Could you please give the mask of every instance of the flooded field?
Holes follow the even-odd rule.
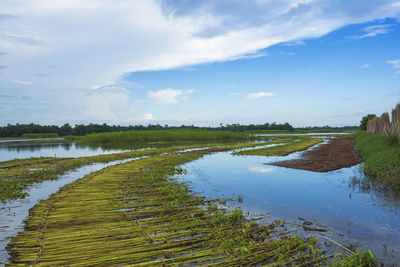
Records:
[[[182,175],[179,179],[185,182],[198,194],[211,198],[243,198],[243,203],[239,204],[242,209],[257,217],[266,215],[266,222],[276,219],[285,220],[300,224],[306,220],[325,227],[335,234],[336,239],[347,245],[351,244],[361,249],[369,249],[377,253],[379,259],[383,259],[388,263],[400,262],[400,201],[393,199],[388,199],[375,192],[362,192],[354,182],[354,178],[362,179],[363,175],[360,171],[360,165],[324,173],[312,172],[267,165],[272,162],[296,158],[300,156],[302,152],[297,152],[285,157],[233,156],[228,151],[209,155],[194,162],[190,162],[182,167],[188,170],[188,174]]]
[[[258,218],[259,223],[268,225],[277,220],[283,220],[291,224],[300,226],[306,222],[318,226],[323,232],[315,232],[302,229],[296,233],[305,236],[315,236],[322,239],[326,236],[354,250],[372,250],[384,264],[393,264],[400,261],[400,201],[377,191],[367,190],[359,184],[363,179],[362,164],[329,172],[321,173],[275,166],[269,164],[279,161],[299,158],[304,151],[292,153],[287,156],[238,156],[229,151],[224,151],[209,154],[180,166],[189,172],[176,176],[178,180],[188,184],[195,194],[210,199],[227,198],[237,200],[229,203],[242,209],[252,217]],[[97,163],[79,168],[60,176],[59,180],[45,181],[31,186],[26,190],[29,194],[28,198],[9,201],[0,205],[0,262],[6,262],[9,256],[6,247],[11,238],[23,230],[23,221],[28,215],[28,211],[41,199],[45,199],[66,185],[95,171],[132,160],[133,158],[106,163]],[[80,157],[123,152],[128,150],[108,150],[92,148],[58,142],[34,144],[21,142],[21,144],[0,145],[0,162],[11,159],[47,156],[68,157]],[[259,143],[253,142],[250,148],[241,143],[233,152],[246,151]],[[275,147],[280,143],[276,142],[271,144],[260,144],[256,149],[266,149]],[[194,151],[199,148],[187,148],[179,151],[180,153]],[[327,142],[326,140],[321,143],[313,146],[309,150]],[[334,252],[343,252],[335,246]],[[203,145],[202,149],[212,149]],[[293,143],[299,143],[297,138]]]

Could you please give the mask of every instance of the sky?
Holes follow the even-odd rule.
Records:
[[[400,101],[400,1],[396,0],[242,0],[67,0],[0,0],[0,125],[20,123],[57,124],[105,123],[125,125],[144,124],[216,126],[220,124],[263,124],[267,122],[289,123],[296,127],[358,125],[362,117],[370,113],[379,114],[390,111]]]

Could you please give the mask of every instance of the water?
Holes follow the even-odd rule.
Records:
[[[63,175],[62,174],[58,180],[51,180],[36,184],[27,189],[30,195],[23,199],[15,200],[2,205],[0,202],[0,264],[6,262],[9,256],[6,247],[12,237],[16,235],[21,231],[23,231],[23,221],[29,214],[29,210],[38,203],[40,199],[47,199],[52,194],[58,191],[61,187],[87,175],[91,173],[102,169],[106,167],[130,161],[135,159],[126,159],[124,160],[120,160],[107,163],[98,163],[82,167]]]
[[[189,182],[191,187],[199,194],[210,198],[233,197],[241,195],[244,199],[243,203],[238,204],[244,211],[248,211],[255,215],[267,215],[273,219],[283,219],[296,223],[302,223],[299,217],[323,226],[336,233],[339,240],[345,244],[354,243],[362,250],[370,249],[387,263],[400,262],[400,220],[399,203],[386,199],[379,194],[364,192],[352,185],[352,177],[362,175],[359,170],[359,166],[355,166],[325,173],[321,173],[278,167],[265,164],[271,162],[295,158],[299,156],[300,152],[283,157],[233,156],[227,151],[206,156],[196,161],[183,165],[190,172],[178,178],[179,180]]]
[[[114,153],[125,152],[129,150],[123,150],[113,149],[107,150],[99,147],[97,148],[93,148],[86,146],[81,146],[74,143],[53,142],[51,143],[37,143],[21,142],[16,144],[17,143],[4,144],[0,145],[0,161],[5,161],[14,159],[18,159],[34,157],[79,157],[92,156],[102,154],[109,154]]]

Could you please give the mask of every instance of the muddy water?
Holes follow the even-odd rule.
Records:
[[[58,191],[59,188],[91,173],[102,169],[106,167],[130,161],[135,159],[128,159],[124,160],[120,160],[104,164],[102,163],[98,163],[82,167],[63,175],[57,180],[46,181],[34,185],[26,190],[30,194],[24,199],[15,200],[7,203],[6,204],[0,203],[0,266],[6,262],[9,256],[6,247],[11,238],[19,232],[23,230],[23,220],[29,215],[29,209],[33,207],[41,199],[47,199],[52,194]]]
[[[233,156],[227,151],[206,156],[194,162],[182,166],[190,172],[177,179],[188,182],[194,191],[201,195],[212,198],[229,197],[242,195],[244,201],[238,206],[256,216],[265,215],[270,219],[279,219],[301,224],[304,219],[325,227],[331,232],[336,240],[346,245],[354,244],[360,250],[372,249],[380,259],[387,264],[400,262],[400,215],[399,202],[395,200],[389,200],[373,192],[363,192],[353,184],[353,177],[363,178],[358,166],[360,165],[325,173],[319,173],[272,166],[264,163],[299,157],[300,152],[283,157]]]
[[[5,161],[14,159],[18,159],[34,157],[79,157],[92,156],[102,154],[107,154],[124,152],[129,150],[108,150],[101,148],[92,148],[85,146],[81,146],[74,143],[53,142],[51,143],[38,143],[20,142],[18,143],[3,143],[0,147],[0,161]]]

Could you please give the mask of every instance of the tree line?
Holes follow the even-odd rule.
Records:
[[[91,123],[87,125],[79,124],[72,126],[67,123],[61,126],[52,125],[26,124],[18,124],[13,125],[9,124],[0,128],[0,137],[20,137],[25,134],[36,134],[55,133],[60,136],[79,135],[83,135],[93,133],[112,132],[138,130],[151,130],[174,129],[196,129],[222,131],[236,131],[240,132],[252,130],[279,130],[294,131],[294,128],[288,123],[278,124],[274,122],[272,123],[243,125],[239,124],[228,124],[224,125],[221,123],[219,127],[200,127],[192,125],[170,126],[166,124],[164,125],[157,124],[141,125],[132,125],[126,126],[102,124],[95,124]]]

